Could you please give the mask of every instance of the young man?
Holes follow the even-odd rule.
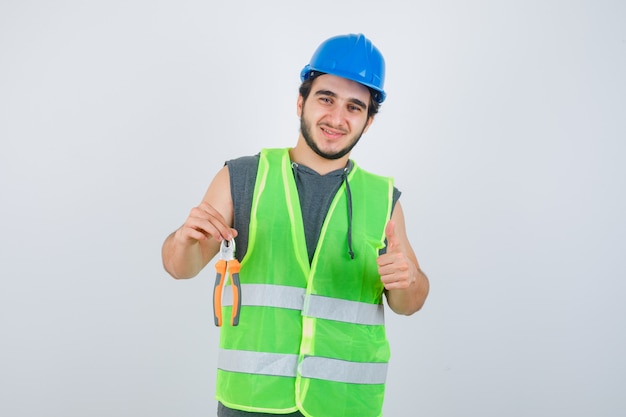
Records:
[[[382,295],[395,313],[410,315],[421,309],[429,290],[428,280],[421,270],[406,234],[404,215],[393,180],[366,172],[349,159],[350,152],[370,126],[384,98],[384,60],[378,49],[363,35],[336,36],[321,43],[304,70],[296,109],[302,124],[296,146],[286,149],[263,149],[260,154],[229,161],[214,178],[200,204],[192,209],[184,224],[165,239],[162,252],[164,267],[174,278],[191,278],[198,274],[218,252],[222,241],[236,239],[236,256],[240,260],[241,306],[239,325],[224,324],[221,329],[217,384],[218,417],[283,415],[316,417],[381,416],[389,349],[385,334]],[[231,306],[223,306],[225,317],[230,317]]]

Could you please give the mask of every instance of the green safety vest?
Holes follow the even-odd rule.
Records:
[[[241,307],[239,325],[235,327],[225,322],[221,329],[216,398],[228,407],[247,411],[283,414],[299,410],[307,417],[376,417],[381,416],[387,368],[390,353],[384,325],[383,289],[376,262],[379,250],[384,247],[384,230],[391,213],[394,180],[366,172],[355,165],[347,178],[353,205],[352,224],[354,259],[347,253],[348,203],[345,180],[333,200],[323,224],[313,261],[309,264],[299,198],[287,149],[266,149],[261,152],[251,210],[248,250],[240,265]],[[230,318],[232,304],[229,287],[224,292],[223,315]]]

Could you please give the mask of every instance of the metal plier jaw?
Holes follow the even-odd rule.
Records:
[[[237,326],[239,322],[239,318],[241,305],[241,287],[239,277],[240,265],[239,261],[235,258],[235,242],[233,238],[232,240],[222,240],[220,250],[220,259],[215,263],[216,273],[216,277],[213,296],[213,304],[215,325],[219,327],[222,325],[222,298],[227,272],[230,274],[232,294],[233,296],[231,322],[231,326]]]

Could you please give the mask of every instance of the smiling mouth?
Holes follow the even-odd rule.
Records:
[[[341,137],[346,134],[345,132],[336,130],[334,129],[330,129],[326,127],[321,126],[320,128],[325,135],[327,137],[335,139]]]

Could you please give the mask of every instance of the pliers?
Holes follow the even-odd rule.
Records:
[[[237,326],[239,321],[239,316],[241,305],[241,287],[239,278],[240,264],[234,255],[235,251],[235,242],[233,238],[232,240],[222,240],[220,250],[220,259],[216,262],[215,266],[217,274],[214,287],[213,300],[213,304],[215,325],[219,327],[222,325],[222,297],[227,270],[230,273],[232,293],[233,297],[231,322],[232,326]]]

